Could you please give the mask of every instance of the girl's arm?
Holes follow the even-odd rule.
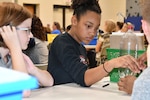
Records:
[[[41,86],[52,86],[53,85],[53,81],[54,81],[51,75],[48,71],[39,69],[40,68],[36,67],[27,55],[23,54],[26,64],[29,75],[30,74],[36,77],[38,80]]]
[[[118,68],[120,67],[125,68],[127,67],[132,71],[136,73],[139,73],[140,71],[138,62],[133,57],[129,55],[125,55],[127,56],[123,56],[121,57],[115,58],[106,62],[105,63],[98,66],[94,68],[89,69],[85,72],[84,79],[86,85],[89,86],[97,82],[109,74],[109,72],[111,72],[114,68]]]
[[[5,43],[10,51],[11,56],[12,60],[12,67],[15,71],[16,70],[27,73],[27,71],[23,57],[21,48],[20,44],[16,30],[16,29],[17,28],[8,26],[4,26],[0,28],[0,34],[2,37]]]

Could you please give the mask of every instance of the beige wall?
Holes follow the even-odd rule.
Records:
[[[67,0],[18,0],[18,3],[21,5],[23,5],[23,3],[30,4],[37,4],[38,6],[37,13],[40,18],[42,21],[45,27],[48,23],[49,24],[52,26],[53,21],[57,21],[60,22],[61,26],[62,24],[62,15],[60,10],[57,11],[59,12],[54,11],[53,9],[53,5],[56,4],[60,5],[64,5],[66,4],[65,1]],[[70,20],[67,20],[66,25],[70,24]],[[69,19],[68,16],[71,16],[72,12],[71,14],[67,15],[67,19]]]
[[[67,4],[64,2],[67,0],[0,0],[1,1],[19,1],[17,2],[21,5],[23,5],[23,3],[30,4],[35,4],[39,5],[37,11],[38,11],[38,15],[41,19],[44,25],[48,24],[49,22],[52,26],[53,21],[55,21],[59,20],[61,25],[62,23],[62,16],[61,11],[57,12],[53,10],[53,4],[58,4],[63,5]],[[106,19],[114,19],[116,21],[120,20],[122,18],[117,17],[117,13],[120,12],[124,15],[127,13],[125,13],[126,11],[126,0],[100,0],[100,5],[102,9],[102,13],[101,28],[103,28],[103,24]],[[70,19],[72,15],[72,12],[68,11],[67,12],[66,17],[67,15],[66,22],[66,27],[69,23],[70,25]]]
[[[45,25],[49,23],[52,23],[53,19],[52,17],[53,15],[53,7],[51,1],[53,0],[18,0],[18,3],[21,5],[25,4],[23,3],[28,4],[37,4],[38,5],[37,12],[38,17],[39,16],[43,23]]]
[[[0,2],[14,2],[14,0],[0,0]]]
[[[123,21],[123,18],[121,16],[117,16],[117,13],[120,12],[125,16],[126,14],[126,0],[98,0],[100,1],[100,5],[102,10],[102,13],[101,26],[100,26],[103,30],[104,22],[106,19],[112,19],[116,21]]]

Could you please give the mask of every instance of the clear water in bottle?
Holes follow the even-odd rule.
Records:
[[[120,43],[120,56],[129,55],[134,56],[132,57],[137,58],[137,54],[138,46],[137,38],[136,34],[133,33],[132,30],[128,30],[128,32],[123,35],[121,40]],[[131,69],[125,68],[120,68],[118,69],[119,75],[120,78],[124,77],[128,75],[134,75],[134,73],[129,70]]]

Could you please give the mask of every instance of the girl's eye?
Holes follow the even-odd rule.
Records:
[[[86,26],[87,28],[91,28],[93,26],[89,25],[86,24]]]

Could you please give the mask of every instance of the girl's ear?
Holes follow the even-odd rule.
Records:
[[[72,26],[73,25],[77,25],[77,19],[75,15],[73,15],[71,19]]]
[[[140,22],[142,22],[142,26],[144,33],[146,36],[148,42],[150,43],[150,27],[149,29],[150,25],[147,21],[143,20]]]
[[[145,34],[148,34],[149,32],[149,28],[146,21],[145,20],[141,20],[142,24],[142,28]]]

